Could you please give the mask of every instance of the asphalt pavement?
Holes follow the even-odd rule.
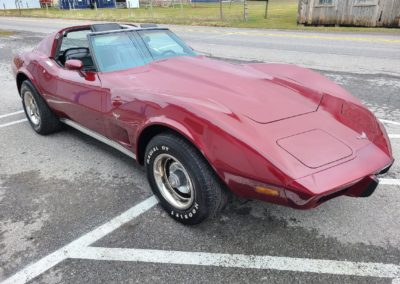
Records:
[[[150,191],[143,169],[133,160],[93,139],[70,128],[46,137],[35,134],[27,122],[23,122],[24,116],[10,68],[11,55],[19,51],[32,49],[45,34],[66,26],[82,23],[77,21],[12,18],[0,18],[0,29],[16,30],[14,36],[0,37],[0,144],[0,281],[43,283],[216,283],[399,283],[400,273],[400,165],[396,162],[391,171],[385,176],[374,195],[369,198],[339,197],[311,210],[301,211],[255,201],[234,200],[218,218],[194,227],[186,227],[170,219],[157,204]],[[396,35],[368,34],[342,34],[172,26],[171,28],[193,47],[219,58],[237,63],[245,61],[282,62],[312,67],[345,87],[364,102],[385,124],[391,136],[395,159],[400,158],[400,37]]]

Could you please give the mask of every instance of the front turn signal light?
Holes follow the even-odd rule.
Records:
[[[256,191],[258,193],[270,196],[275,196],[273,197],[279,196],[279,191],[277,189],[269,188],[261,186],[256,186],[255,192]]]

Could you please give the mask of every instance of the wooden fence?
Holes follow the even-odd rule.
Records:
[[[400,0],[299,0],[298,15],[297,20],[299,24],[312,25],[329,25],[352,26],[381,27],[400,27]]]

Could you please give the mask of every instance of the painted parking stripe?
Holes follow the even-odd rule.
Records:
[[[70,254],[83,249],[87,246],[104,237],[104,236],[117,229],[126,223],[132,220],[150,209],[158,203],[157,199],[153,196],[136,205],[130,209],[106,223],[56,251],[48,255],[36,262],[29,265],[0,284],[25,283],[33,279],[64,260],[68,258]]]
[[[384,185],[399,185],[400,187],[400,179],[392,179],[384,178],[380,178],[379,180],[379,184]]]
[[[394,139],[399,139],[400,138],[400,134],[388,134],[389,138]]]
[[[398,125],[400,126],[400,122],[392,121],[393,120],[380,119],[381,122],[389,124]]]
[[[0,128],[2,128],[13,125],[21,123],[28,121],[27,119],[20,119],[22,120],[13,121],[8,123],[2,124],[1,123]]]
[[[18,111],[2,115],[0,115],[0,119],[3,118],[19,114],[24,113],[24,112],[25,111],[22,110]]]
[[[244,254],[227,254],[196,252],[171,251],[159,250],[116,248],[88,247],[82,250],[75,250],[68,255],[71,258],[95,260],[122,261],[140,262],[170,264],[187,265],[212,266],[252,269],[262,269],[279,270],[299,272],[345,275],[368,277],[393,278],[400,278],[400,266],[395,264],[343,261],[319,259],[299,258],[272,256],[242,255]]]

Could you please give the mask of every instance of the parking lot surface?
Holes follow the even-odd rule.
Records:
[[[312,210],[301,211],[260,202],[235,199],[219,217],[193,227],[186,227],[172,220],[158,205],[149,188],[143,169],[132,159],[105,145],[68,127],[56,134],[44,137],[34,133],[25,119],[10,68],[12,54],[32,47],[43,37],[46,30],[31,32],[27,24],[25,32],[22,27],[12,36],[0,38],[0,144],[0,282],[11,283],[133,283],[186,283],[190,282],[211,283],[219,282],[236,283],[399,283],[400,273],[400,166],[397,161],[390,172],[382,178],[377,191],[370,198],[339,197]],[[400,79],[392,71],[388,74],[369,72],[339,72],[326,69],[321,72],[346,88],[359,98],[384,122],[391,137],[395,159],[400,158]],[[237,63],[244,59],[231,55],[229,60]]]

